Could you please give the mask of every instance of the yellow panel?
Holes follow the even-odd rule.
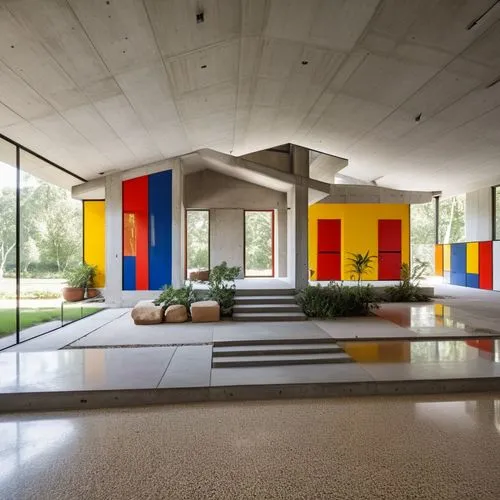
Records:
[[[100,288],[105,286],[105,202],[98,200],[88,200],[83,202],[83,207],[84,221],[83,228],[84,248],[83,253],[85,262],[91,265],[96,265],[97,267],[95,286]]]
[[[479,242],[467,242],[466,267],[466,272],[473,274],[479,274]]]
[[[451,247],[449,244],[445,244],[444,246],[443,244],[443,270],[448,272],[451,271]]]
[[[349,280],[353,277],[347,259],[350,253],[364,253],[368,250],[370,255],[378,256],[378,219],[398,219],[402,221],[402,262],[408,263],[410,254],[409,243],[409,206],[401,204],[325,204],[320,203],[310,206],[309,211],[309,268],[312,272],[312,279],[316,280],[317,258],[317,219],[340,219],[342,223],[341,236],[341,260],[342,264],[341,279]],[[366,280],[378,280],[378,262],[376,258],[373,267],[362,279]]]
[[[443,276],[443,245],[441,244],[436,244],[435,247],[435,275],[438,276]]]

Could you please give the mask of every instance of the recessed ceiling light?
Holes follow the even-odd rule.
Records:
[[[207,67],[207,65],[205,64],[201,66],[201,69],[206,69]]]
[[[421,121],[422,115],[422,113],[420,113],[415,117],[415,121],[417,122]]]
[[[306,60],[304,60],[300,63],[303,65],[307,65],[308,63],[308,61]]]
[[[203,23],[204,21],[204,13],[205,12],[201,11],[196,14],[196,20],[197,24]]]

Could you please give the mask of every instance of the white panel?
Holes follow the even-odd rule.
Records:
[[[500,292],[500,241],[494,241],[493,244],[493,289]]]
[[[466,207],[465,211],[466,223],[466,241],[486,241],[492,239],[492,226],[491,222],[492,218],[491,188],[487,187],[473,192],[466,193]]]
[[[444,276],[443,280],[445,284],[446,283],[449,284],[451,280],[451,272],[449,271],[444,271]]]

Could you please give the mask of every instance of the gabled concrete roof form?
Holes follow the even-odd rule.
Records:
[[[204,149],[240,156],[280,144],[293,143],[349,160],[340,174],[387,187],[455,192],[500,182],[500,5],[488,0],[461,1],[451,0],[117,0],[6,0],[0,3],[0,131],[88,180],[110,170],[124,170]],[[197,23],[196,14],[204,11],[204,22]]]

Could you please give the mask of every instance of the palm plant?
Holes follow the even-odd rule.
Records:
[[[357,277],[358,286],[360,286],[360,282],[364,274],[373,268],[372,263],[377,257],[369,254],[368,250],[364,255],[359,253],[358,254],[350,253],[351,257],[347,258],[347,261],[350,262],[350,269],[353,275],[356,275]]]

